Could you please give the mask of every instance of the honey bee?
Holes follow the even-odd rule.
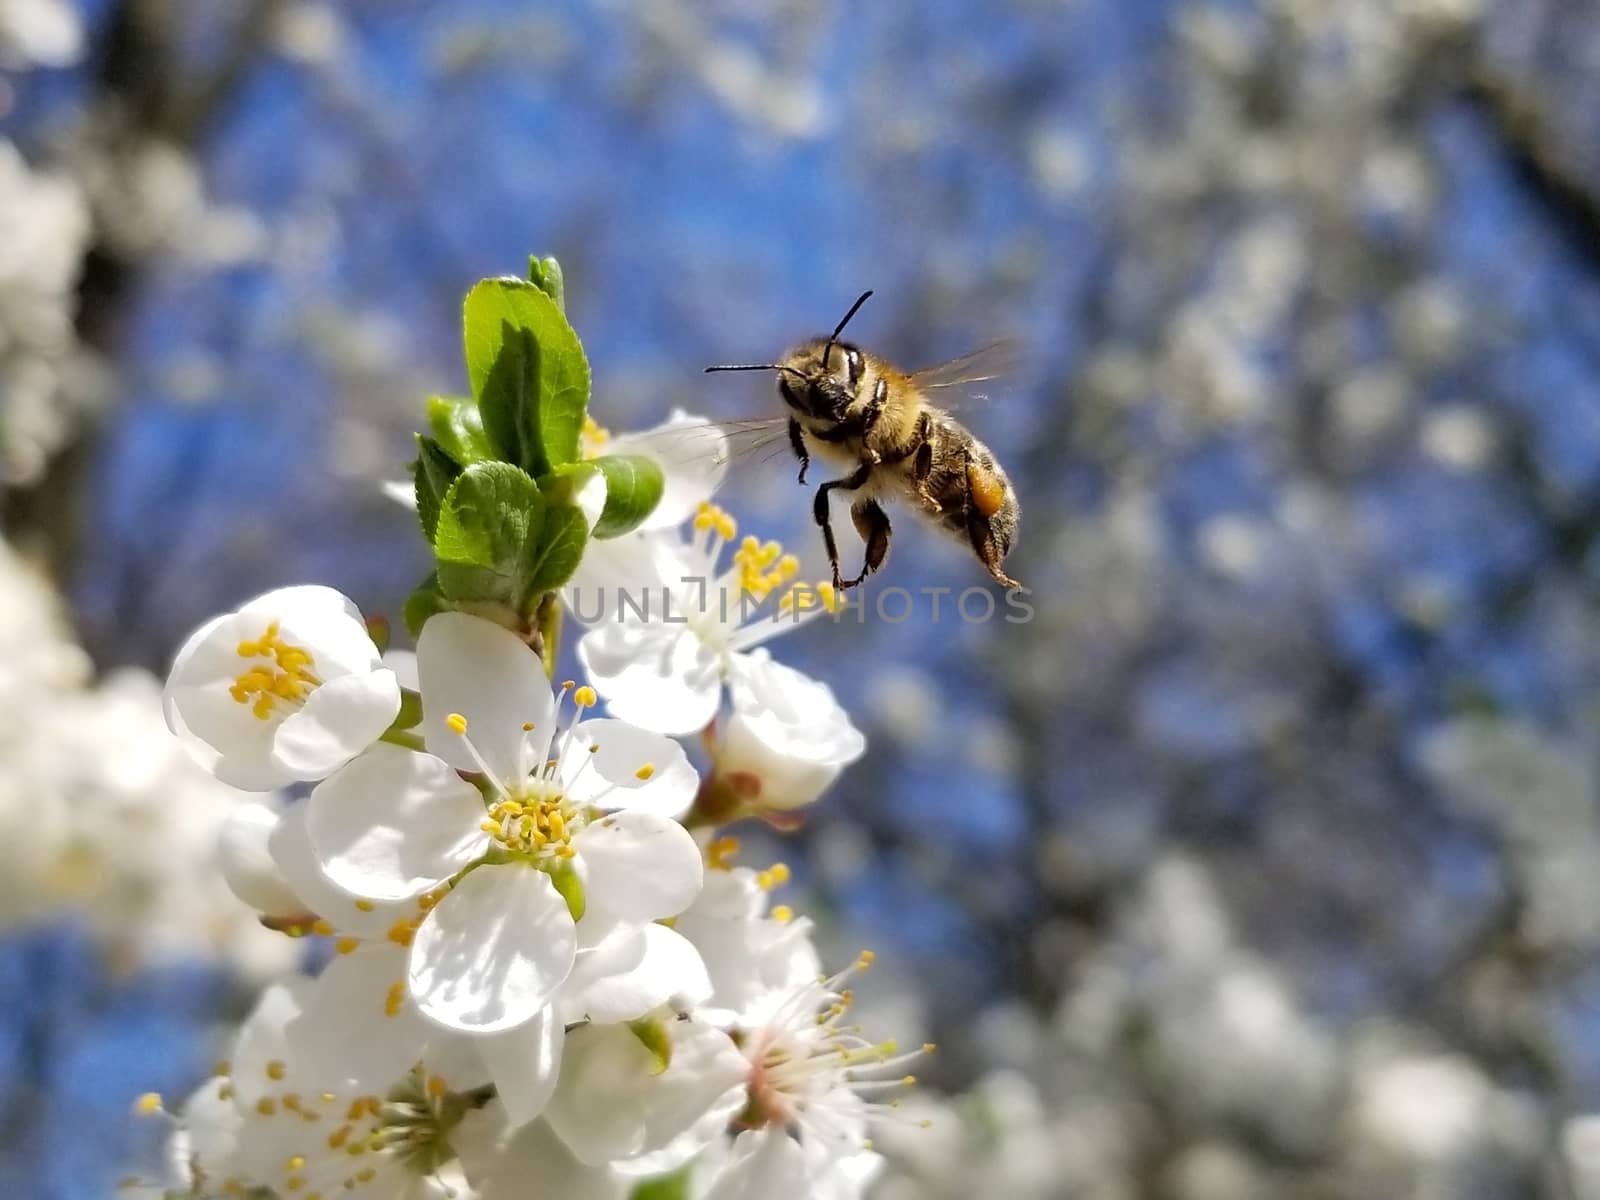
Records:
[[[836,589],[855,587],[883,566],[890,546],[891,524],[879,500],[900,500],[968,544],[992,577],[1009,588],[1021,587],[1001,566],[1019,534],[1020,509],[1011,483],[989,449],[954,417],[927,401],[926,391],[991,378],[980,365],[992,347],[919,372],[905,373],[882,358],[838,338],[873,291],[860,295],[828,337],[816,337],[799,344],[776,363],[715,365],[705,372],[767,370],[778,372],[778,389],[788,409],[788,440],[800,463],[799,482],[804,485],[813,454],[849,473],[819,485],[812,510],[822,534]],[[843,579],[828,503],[834,490],[856,494],[850,516],[865,546],[864,565],[855,578]]]

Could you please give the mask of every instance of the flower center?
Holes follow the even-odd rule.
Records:
[[[746,1034],[740,1045],[750,1066],[747,1082],[748,1104],[738,1123],[747,1127],[778,1125],[815,1136],[835,1128],[833,1115],[887,1090],[900,1090],[916,1083],[912,1075],[884,1079],[881,1075],[935,1049],[929,1044],[902,1055],[893,1041],[870,1043],[861,1036],[857,1026],[843,1024],[854,1000],[854,992],[841,986],[851,975],[870,968],[874,956],[866,951],[848,968],[833,977],[797,987],[763,1026]]]
[[[272,621],[258,640],[240,641],[236,654],[250,663],[236,678],[229,693],[237,703],[248,706],[255,717],[267,721],[281,703],[299,708],[308,694],[322,682],[314,673],[314,660],[309,650],[281,639],[279,622]]]
[[[779,594],[778,617],[798,616],[811,611],[837,611],[837,601],[832,584],[797,581],[800,561],[776,540],[763,541],[746,534],[734,552],[732,569],[719,580],[719,588],[737,587],[740,596],[739,623],[747,617],[745,596],[758,605]],[[724,509],[708,501],[700,505],[693,519],[697,545],[715,568],[724,546],[734,541],[738,533],[737,521]]]
[[[605,452],[605,446],[611,436],[610,432],[596,422],[592,416],[586,415],[580,433],[580,453],[582,458],[587,460],[599,457]]]
[[[495,802],[491,807],[482,828],[496,838],[501,846],[512,853],[542,858],[552,856],[570,858],[575,854],[570,841],[584,819],[577,806],[568,800],[563,789],[552,779],[532,778]]]
[[[386,1161],[418,1175],[431,1175],[454,1156],[447,1137],[476,1102],[473,1096],[452,1092],[444,1079],[415,1069],[386,1095],[341,1096],[331,1092],[301,1093],[291,1089],[287,1064],[276,1059],[266,1065],[266,1075],[276,1086],[259,1097],[253,1109],[258,1117],[292,1123],[306,1131],[303,1144],[292,1148],[269,1183],[276,1194],[301,1200],[326,1200],[360,1190],[380,1177],[379,1167]],[[242,1180],[223,1181],[226,1195],[243,1191]]]
[[[470,738],[466,718],[457,712],[447,715],[446,726],[460,737],[493,791],[494,798],[480,827],[507,852],[539,862],[575,857],[571,838],[590,821],[590,811],[567,797],[567,786],[588,768],[600,745],[592,743],[588,746],[589,758],[562,780],[562,760],[584,711],[599,703],[593,688],[563,683],[555,714],[559,717],[561,700],[571,692],[578,713],[563,736],[549,740],[549,756],[542,759],[547,742],[534,740],[535,729],[532,723],[524,723],[515,771],[506,780],[498,776]],[[647,763],[638,777],[646,779],[655,768]]]

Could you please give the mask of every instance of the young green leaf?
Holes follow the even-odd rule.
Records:
[[[411,593],[404,605],[402,613],[404,622],[413,639],[418,636],[425,621],[435,613],[445,611],[450,607],[440,588],[436,573],[431,575]]]
[[[493,449],[483,427],[483,423],[475,401],[469,398],[436,396],[429,399],[427,409],[428,422],[433,436],[447,454],[462,466],[478,461],[495,458]]]
[[[564,313],[564,277],[558,261],[553,257],[541,258],[530,256],[528,280],[550,297]]]
[[[532,477],[510,463],[484,462],[470,465],[451,486],[441,506],[434,542],[442,591],[450,600],[517,604],[526,593],[527,562],[531,549],[537,546],[545,521],[546,503]]]
[[[480,401],[480,409],[489,438],[500,458],[542,474],[545,458],[539,426],[540,392],[539,367],[541,354],[538,342],[530,331],[516,327],[508,321],[502,323],[500,347],[486,379]]]
[[[417,438],[418,446],[418,457],[413,466],[414,486],[418,516],[424,532],[431,543],[434,538],[441,504],[451,485],[463,469],[435,440],[419,434]]]
[[[599,469],[605,477],[607,487],[605,505],[593,531],[594,538],[613,538],[632,531],[655,509],[664,491],[664,479],[661,467],[654,459],[639,455],[618,455],[591,459],[584,465]]]
[[[590,374],[581,344],[555,301],[535,284],[514,277],[483,280],[471,290],[464,305],[464,336],[469,378],[490,441],[501,456],[537,475],[578,458],[579,436],[589,397]]]
[[[546,513],[544,524],[533,553],[528,560],[522,595],[524,603],[533,604],[545,592],[558,588],[569,580],[580,563],[589,532],[587,521],[582,511],[574,505],[550,505]]]

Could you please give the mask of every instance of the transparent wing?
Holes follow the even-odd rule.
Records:
[[[1016,339],[1002,339],[987,344],[959,357],[912,372],[909,377],[912,383],[923,391],[967,386],[978,383],[1001,379],[1015,374],[1021,355],[1021,345]]]

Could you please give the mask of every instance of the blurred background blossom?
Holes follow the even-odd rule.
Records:
[[[768,380],[698,374],[705,362],[758,359],[831,324],[863,287],[879,290],[852,331],[911,366],[1009,334],[1027,347],[1011,384],[962,412],[1007,465],[1024,501],[1024,537],[1008,566],[1033,589],[1031,622],[952,620],[953,597],[978,580],[966,556],[904,520],[868,620],[815,625],[785,645],[849,706],[870,747],[803,831],[791,904],[822,915],[837,958],[870,943],[884,966],[860,992],[940,1043],[907,1125],[882,1140],[896,1163],[885,1198],[1600,1198],[1600,832],[1595,763],[1600,685],[1600,12],[1578,0],[1013,0],[985,5],[477,0],[0,0],[0,928],[0,1194],[103,1198],[158,1136],[125,1116],[135,1093],[192,1085],[263,974],[299,957],[296,944],[255,929],[221,888],[208,848],[230,803],[166,742],[152,679],[193,624],[268,587],[316,579],[390,614],[425,568],[410,518],[383,498],[429,392],[459,390],[458,303],[471,281],[556,253],[596,375],[594,415],[617,431],[656,424],[675,403],[725,418],[773,411]],[[744,463],[726,498],[744,523],[822,565],[790,465]],[[870,616],[889,585],[954,589],[898,624]]]

